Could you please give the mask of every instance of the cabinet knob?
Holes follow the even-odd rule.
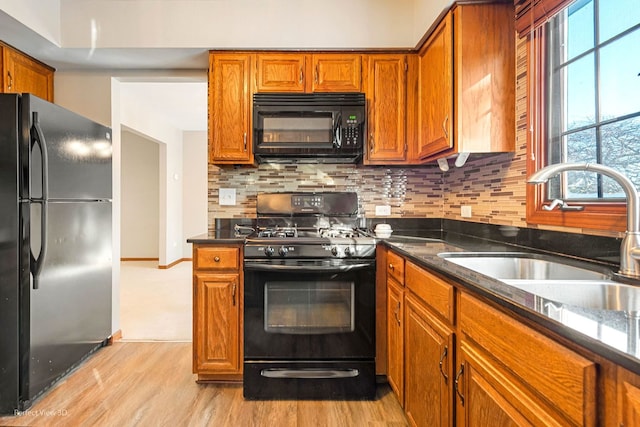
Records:
[[[8,91],[10,91],[12,90],[13,82],[13,78],[10,71],[7,72],[8,80]]]
[[[220,262],[220,258],[219,256],[215,256],[214,259],[215,262]]]
[[[389,266],[389,268],[390,270],[394,270],[394,265],[390,263]]]

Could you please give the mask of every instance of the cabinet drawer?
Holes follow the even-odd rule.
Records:
[[[404,285],[405,273],[405,260],[399,255],[393,252],[389,251],[387,254],[387,276],[395,279],[400,284]]]
[[[460,327],[463,334],[503,365],[534,393],[552,403],[556,410],[571,421],[571,425],[592,425],[596,415],[596,364],[505,314],[463,293],[460,299]]]
[[[435,275],[430,273],[410,262],[407,262],[405,272],[405,286],[424,301],[427,305],[443,318],[453,324],[454,314],[454,287],[446,281]]]
[[[232,270],[239,270],[239,248],[219,247],[205,247],[203,248],[196,248],[195,252],[194,263],[195,261],[194,269]]]

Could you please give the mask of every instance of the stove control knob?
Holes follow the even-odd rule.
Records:
[[[278,251],[279,255],[284,256],[289,252],[288,248],[284,246],[281,246]]]
[[[349,246],[347,246],[344,250],[345,255],[348,257],[353,255],[353,249]]]
[[[269,246],[268,246],[264,248],[264,254],[270,257],[274,255],[275,251],[273,247]]]
[[[338,256],[339,252],[338,248],[335,246],[334,245],[331,249],[331,252],[333,256]]]

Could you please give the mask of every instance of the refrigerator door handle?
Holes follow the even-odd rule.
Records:
[[[41,198],[32,198],[32,203],[37,203],[41,205],[41,225],[40,250],[36,259],[32,251],[30,255],[31,261],[30,266],[30,270],[33,277],[33,289],[38,289],[39,285],[39,276],[45,261],[47,250],[47,224],[48,202],[48,156],[46,142],[42,130],[40,126],[37,112],[32,112],[32,125],[31,129],[32,147],[38,145],[41,156],[41,177],[42,193]]]

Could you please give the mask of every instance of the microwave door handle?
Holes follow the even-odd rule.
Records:
[[[337,116],[335,123],[334,130],[334,147],[339,149],[342,145],[342,137],[341,133],[342,123],[342,117],[340,112]]]

